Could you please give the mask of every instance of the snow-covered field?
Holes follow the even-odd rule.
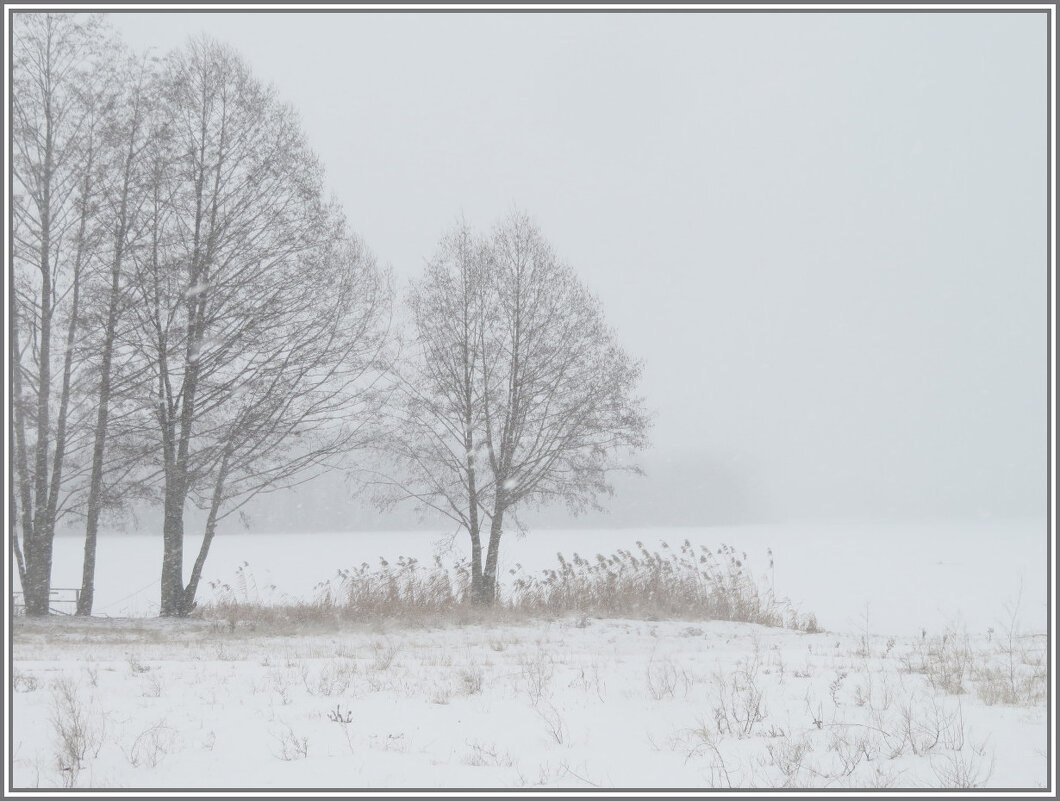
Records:
[[[1045,527],[1024,523],[974,525],[699,529],[542,532],[507,541],[506,564],[532,571],[552,565],[556,550],[590,556],[643,544],[730,544],[747,551],[751,571],[804,611],[814,611],[824,632],[812,634],[727,622],[578,619],[429,626],[382,624],[296,627],[203,620],[111,619],[16,620],[13,644],[13,782],[15,787],[445,788],[970,787],[1038,788],[1047,782]],[[337,569],[401,554],[427,559],[435,552],[438,534],[219,536],[206,578],[236,584],[248,601],[306,597]],[[101,542],[98,610],[113,615],[150,614],[157,599],[157,539],[114,535]],[[57,542],[56,586],[75,586],[81,563],[78,540]]]

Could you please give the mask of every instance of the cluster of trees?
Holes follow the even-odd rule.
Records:
[[[9,282],[11,409],[10,539],[29,615],[48,614],[53,540],[60,519],[83,522],[86,547],[78,614],[92,613],[97,534],[102,515],[146,499],[163,509],[160,614],[188,615],[217,524],[257,494],[308,480],[322,470],[347,468],[349,453],[376,454],[373,484],[383,505],[410,499],[450,516],[471,535],[476,601],[494,599],[500,533],[522,503],[562,500],[576,511],[596,502],[624,454],[645,444],[647,419],[635,389],[639,369],[618,347],[596,301],[554,254],[530,219],[515,213],[484,238],[462,225],[444,238],[439,253],[407,295],[408,335],[403,343],[393,332],[391,282],[324,192],[323,170],[307,145],[293,112],[226,46],[201,38],[162,59],[139,58],[126,50],[98,16],[22,12],[13,17],[12,120],[13,225]],[[205,512],[204,536],[189,576],[184,575],[185,511],[191,503]]]
[[[91,613],[97,532],[101,513],[135,496],[155,499],[164,509],[161,614],[188,614],[217,522],[258,492],[285,485],[363,441],[366,425],[380,402],[373,376],[388,327],[389,282],[324,193],[321,167],[307,147],[291,110],[251,76],[245,64],[227,47],[202,39],[159,61],[134,58],[97,18],[58,14],[15,15],[12,84],[13,257],[10,269],[13,480],[11,499],[12,541],[28,614],[48,612],[52,545],[57,523],[64,515],[83,517],[86,537],[80,614]],[[183,574],[184,510],[190,502],[208,511],[204,540],[187,582]]]

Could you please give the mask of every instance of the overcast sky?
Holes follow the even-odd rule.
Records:
[[[164,52],[201,31],[232,44],[296,109],[354,228],[403,281],[419,272],[441,234],[460,215],[485,229],[515,205],[533,215],[557,250],[600,298],[625,347],[645,363],[644,395],[657,414],[645,496],[661,501],[710,488],[726,515],[747,519],[1045,515],[1046,489],[1047,192],[1046,23],[1045,13],[789,14],[227,14],[119,13],[110,17],[130,45]]]

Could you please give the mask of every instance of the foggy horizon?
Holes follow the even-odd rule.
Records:
[[[802,520],[1046,517],[1046,480],[1046,28],[1041,15],[797,14],[168,14],[120,12],[107,15],[131,47],[163,54],[202,32],[232,46],[296,113],[353,228],[394,276],[399,296],[434,253],[439,238],[459,217],[484,230],[514,207],[531,214],[560,255],[599,298],[621,344],[645,365],[641,393],[654,414],[653,448],[642,456],[646,477],[618,477],[610,515],[568,521],[572,525],[636,525],[645,518],[680,526]],[[274,518],[310,527],[348,518],[384,526],[359,498],[336,498],[338,476],[256,499],[246,511],[263,531]],[[566,519],[561,511],[523,515],[555,527]]]
[[[345,7],[79,12],[25,3],[9,13],[8,524],[6,797],[44,792],[245,795],[550,793],[777,793],[819,791],[1049,794],[1056,780],[1050,726],[1055,720],[1051,360],[1053,7],[915,9],[706,7],[588,9]]]

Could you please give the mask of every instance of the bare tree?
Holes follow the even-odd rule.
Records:
[[[376,383],[385,366],[390,300],[389,279],[347,227],[340,208],[324,199],[321,168],[305,144],[293,112],[256,80],[232,50],[203,39],[172,55],[159,70],[148,60],[133,65],[98,18],[67,14],[17,14],[13,52],[14,244],[11,268],[13,473],[10,502],[12,546],[30,614],[47,614],[55,523],[66,513],[85,519],[86,532],[79,614],[92,614],[96,544],[101,515],[131,493],[154,494],[164,505],[162,615],[185,615],[191,608],[217,523],[256,494],[307,480],[364,443],[385,396]],[[184,510],[189,500],[208,512],[204,538],[186,586],[183,579]]]
[[[11,534],[28,614],[41,615],[49,612],[52,550],[57,521],[69,507],[67,501],[82,488],[90,409],[81,390],[86,373],[77,357],[84,331],[84,293],[100,243],[96,219],[103,123],[107,115],[106,58],[108,37],[99,17],[44,13],[13,14],[12,122],[13,240],[10,280],[12,389],[11,428],[15,479],[10,500],[12,518],[20,522],[23,548],[15,530]]]
[[[148,60],[115,59],[114,84],[118,87],[104,131],[108,144],[101,180],[98,219],[106,251],[93,313],[86,314],[98,333],[90,355],[98,365],[98,384],[95,394],[96,409],[92,443],[90,474],[86,502],[86,520],[82,583],[76,610],[77,615],[90,615],[94,604],[96,552],[98,528],[106,497],[104,483],[108,437],[111,433],[112,397],[145,392],[145,370],[129,375],[127,354],[124,364],[115,365],[115,348],[120,318],[127,315],[130,296],[128,261],[130,252],[140,244],[144,233],[142,207],[146,200],[146,156],[150,142],[152,116],[156,109],[154,98],[155,83]],[[136,468],[126,458],[111,470],[113,486],[121,483],[113,478],[115,471],[124,478]]]
[[[340,211],[323,199],[322,170],[301,136],[294,113],[252,77],[244,62],[230,48],[199,39],[168,59],[163,78],[164,118],[151,155],[151,192],[146,207],[150,242],[135,255],[139,292],[137,336],[128,346],[137,349],[153,374],[151,416],[159,447],[164,512],[161,615],[188,615],[218,519],[256,493],[302,480],[314,469],[361,443],[366,435],[365,424],[381,400],[372,380],[379,367],[388,318],[388,283],[364,248],[347,232]],[[183,579],[184,510],[189,500],[208,510],[205,537],[187,586]]]
[[[407,299],[414,339],[407,345],[411,356],[394,364],[397,387],[390,409],[388,435],[377,444],[389,462],[386,479],[376,475],[374,482],[382,491],[377,498],[385,508],[404,501],[414,501],[423,509],[431,509],[454,521],[470,534],[472,587],[476,600],[483,600],[481,523],[488,518],[491,486],[488,472],[482,470],[484,409],[482,389],[477,373],[485,318],[485,272],[487,252],[467,225],[462,223],[444,236],[434,260],[428,264],[424,279],[411,287]]]
[[[495,600],[500,541],[506,526],[526,504],[565,503],[574,514],[598,505],[599,497],[611,491],[607,476],[615,470],[637,470],[626,458],[646,445],[649,420],[636,390],[641,368],[624,353],[605,321],[599,303],[578,280],[573,270],[558,260],[534,223],[526,215],[513,214],[480,243],[463,225],[446,237],[423,278],[413,286],[408,299],[414,340],[398,374],[401,401],[387,446],[394,463],[381,485],[384,503],[414,500],[451,518],[470,534],[472,550],[472,597],[486,604]],[[480,529],[488,520],[490,534],[483,554]]]

